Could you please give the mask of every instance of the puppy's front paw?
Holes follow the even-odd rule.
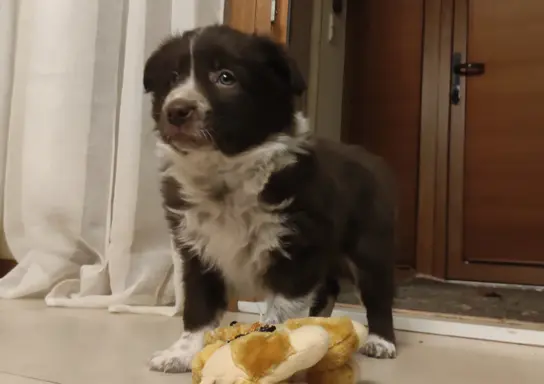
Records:
[[[280,318],[276,315],[274,314],[270,314],[272,315],[267,315],[263,320],[262,322],[265,324],[272,325],[277,325],[281,323],[282,322]]]
[[[395,358],[396,356],[396,346],[391,342],[379,336],[374,334],[370,334],[367,340],[361,350],[362,353],[370,357],[382,359]]]
[[[155,353],[149,362],[150,370],[168,373],[181,373],[190,371],[193,358],[203,347],[203,332],[194,333],[184,332],[179,340],[169,348]]]
[[[186,351],[178,349],[167,349],[165,350],[156,352],[150,360],[149,365],[151,370],[167,373],[181,373],[188,372],[191,367],[191,363],[194,356]]]

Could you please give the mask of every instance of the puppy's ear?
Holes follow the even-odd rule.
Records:
[[[174,47],[179,38],[180,37],[171,37],[164,41],[151,55],[147,60],[144,68],[143,85],[146,93],[153,92],[161,88],[161,85],[165,84],[168,80],[167,74],[171,72],[175,67],[175,58],[172,54],[174,51]]]
[[[307,89],[307,85],[299,68],[295,60],[289,55],[285,52],[288,65],[289,69],[291,86],[294,94],[297,96],[301,96]]]
[[[143,83],[144,89],[146,93],[153,92],[169,87],[174,77],[184,70],[182,57],[190,55],[190,39],[195,34],[195,30],[185,32],[181,35],[177,35],[169,37],[153,52],[146,62],[144,70]]]
[[[152,92],[156,87],[159,81],[158,76],[159,78],[158,64],[160,53],[157,49],[151,56],[150,56],[146,62],[144,70],[143,84],[145,93]]]
[[[269,64],[279,77],[287,83],[293,95],[298,96],[302,95],[306,91],[307,87],[306,83],[295,61],[287,52],[284,46],[273,41],[269,38],[265,37],[261,37],[263,46],[264,46],[267,53],[267,60]]]

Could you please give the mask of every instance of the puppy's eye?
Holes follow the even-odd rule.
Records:
[[[236,77],[234,75],[231,71],[227,70],[221,70],[218,75],[217,78],[217,83],[220,85],[227,87],[233,86],[237,81]]]
[[[170,85],[174,85],[175,84],[179,81],[180,77],[180,74],[177,72],[175,71],[171,73],[170,78]]]

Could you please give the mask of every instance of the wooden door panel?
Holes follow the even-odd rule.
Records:
[[[450,277],[459,278],[474,264],[482,274],[481,280],[495,280],[493,267],[502,268],[501,279],[511,282],[544,284],[544,50],[540,48],[544,35],[544,2],[531,0],[456,0],[456,17],[464,18],[465,24],[456,22],[456,28],[465,28],[453,34],[465,34],[466,53],[465,62],[485,62],[486,68],[484,76],[465,78],[466,91],[462,105],[452,107],[452,135],[454,144],[451,168],[462,166],[462,180],[453,176],[451,184],[453,200],[457,194],[462,204],[449,207],[454,210],[462,210],[459,221],[451,223],[454,234],[449,264],[451,268]],[[523,265],[527,268],[537,268],[531,272],[515,268]],[[455,147],[456,139],[462,136],[462,144]],[[458,212],[449,212],[454,218]],[[455,231],[463,234],[455,237]]]
[[[348,7],[346,46],[345,91],[343,126],[343,141],[363,145],[371,151],[384,157],[395,172],[399,188],[401,225],[400,232],[401,251],[398,260],[400,264],[415,266],[415,252],[419,143],[420,123],[424,0],[353,0],[348,2]]]
[[[541,45],[544,37],[544,2],[528,0],[472,0],[469,7],[468,60],[485,62],[487,67],[486,74],[477,80],[467,82],[466,132],[465,157],[466,161],[465,196],[465,259],[472,260],[507,261],[544,263],[544,59],[544,49],[534,49]]]
[[[225,6],[226,10],[225,15],[226,23],[235,28],[244,32],[249,33],[255,32],[260,34],[271,35],[275,40],[283,43],[287,43],[288,35],[289,16],[291,5],[290,0],[276,0],[274,4],[269,0],[225,0]],[[273,22],[271,16],[273,11],[271,7],[275,4],[275,16]],[[310,12],[312,7],[309,7]]]
[[[250,33],[254,32],[257,28],[256,23],[257,18],[256,14],[258,9],[257,4],[257,0],[225,0],[225,6],[226,10],[225,15],[225,23],[243,32]],[[262,24],[259,28],[263,28]]]

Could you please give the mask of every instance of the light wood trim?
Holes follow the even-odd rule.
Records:
[[[254,31],[259,34],[268,35],[271,33],[272,22],[271,21],[271,14],[272,0],[256,0],[255,25]]]
[[[288,41],[288,30],[290,7],[290,0],[276,0],[275,8],[276,12],[275,21],[271,22],[272,10],[272,0],[256,0],[255,31],[260,34],[270,35],[277,41],[286,44]]]
[[[257,0],[227,0],[226,9],[228,13],[225,18],[225,23],[243,32],[250,33],[255,32],[257,3]]]
[[[277,10],[276,18],[274,22],[271,26],[271,33],[275,40],[282,43],[287,44],[289,39],[289,28],[290,14],[291,0],[276,0],[276,12]],[[311,12],[311,7],[309,7],[308,11]]]
[[[441,278],[446,278],[446,246],[448,162],[450,69],[453,10],[454,0],[425,0],[425,16],[422,91],[421,124],[419,174],[418,209],[416,255],[416,269],[420,273]]]
[[[447,250],[447,223],[448,211],[447,207],[448,201],[448,165],[450,121],[451,64],[452,42],[454,10],[454,0],[442,0],[441,18],[440,41],[439,92],[437,100],[438,105],[437,144],[436,170],[435,213],[435,231],[433,275],[442,278],[446,278]]]
[[[288,43],[289,18],[291,5],[290,0],[276,0],[276,10],[277,12],[274,24],[271,22],[272,0],[225,0],[225,23],[239,30],[247,33],[251,33],[255,32],[259,34],[270,35],[277,41],[284,43]]]
[[[419,273],[433,275],[435,204],[436,168],[436,143],[437,139],[439,79],[440,41],[441,0],[425,0],[424,20],[422,84],[419,172],[417,232],[416,247],[416,268]]]
[[[459,105],[451,106],[450,113],[449,162],[449,176],[448,217],[447,221],[448,225],[447,237],[448,248],[447,252],[448,268],[451,272],[459,267],[459,264],[463,262],[463,199],[464,165],[465,122],[466,96],[466,77],[460,76],[461,98]],[[465,59],[467,54],[468,24],[468,0],[455,0],[454,20],[453,25],[454,30],[453,43],[453,52],[459,52]]]

